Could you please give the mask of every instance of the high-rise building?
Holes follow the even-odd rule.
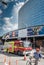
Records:
[[[19,30],[21,28],[23,28],[27,27],[32,26],[44,25],[44,0],[29,0],[28,2],[24,4],[24,6],[20,9],[18,19],[18,26]]]
[[[30,37],[32,36],[33,40],[33,43],[35,43],[40,46],[40,45],[44,46],[43,42],[44,44],[44,0],[29,0],[28,2],[24,4],[22,8],[19,10],[18,23],[18,27],[19,29],[23,28],[27,28],[27,36]],[[33,26],[34,26],[34,27],[33,28]],[[28,28],[29,28],[29,29],[28,30]],[[35,40],[36,40],[36,41],[35,42]]]

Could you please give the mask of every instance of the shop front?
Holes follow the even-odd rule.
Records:
[[[27,36],[30,40],[31,39],[33,47],[34,48],[39,47],[40,49],[40,47],[44,48],[44,26],[35,26],[27,28]]]

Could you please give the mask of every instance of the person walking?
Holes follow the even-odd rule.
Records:
[[[40,52],[40,48],[36,48],[36,51],[34,52],[35,64],[36,65],[38,65],[38,60],[42,58],[42,56]]]

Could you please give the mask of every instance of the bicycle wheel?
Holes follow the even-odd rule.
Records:
[[[35,63],[35,65],[38,65],[38,60],[36,58]]]
[[[26,63],[26,65],[32,65],[30,61],[28,60]]]

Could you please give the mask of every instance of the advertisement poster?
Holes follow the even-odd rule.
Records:
[[[42,35],[44,36],[44,26],[37,26],[35,27],[29,27],[27,30],[27,36],[30,36],[37,35],[35,36]]]
[[[22,38],[27,36],[27,29],[23,29],[19,30],[19,32],[18,37]]]

